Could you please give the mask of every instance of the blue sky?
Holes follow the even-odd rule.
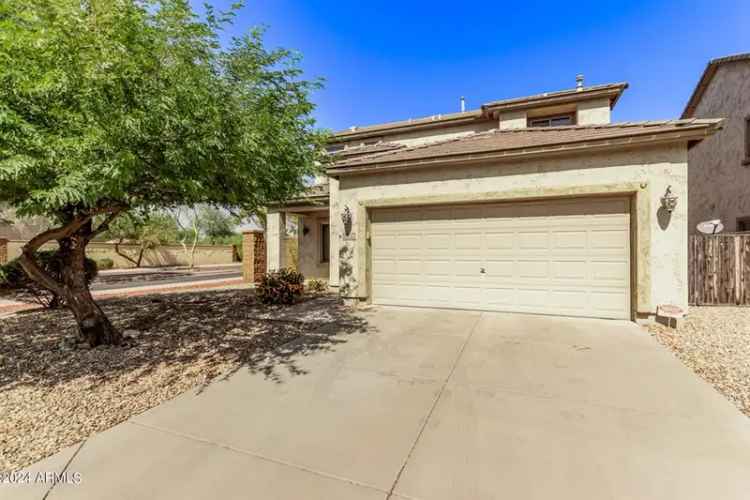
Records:
[[[750,0],[598,0],[505,2],[500,0],[468,2],[420,1],[403,2],[310,0],[248,0],[238,16],[233,30],[236,34],[258,24],[268,25],[266,44],[299,50],[304,56],[303,66],[307,77],[324,77],[326,88],[314,95],[319,126],[335,130],[349,127],[458,111],[460,95],[466,96],[468,109],[478,108],[482,102],[574,87],[576,73],[584,73],[588,84],[628,81],[630,86],[614,111],[615,121],[672,118],[678,117],[709,59],[739,52],[750,52]],[[232,0],[212,0],[212,4],[220,8],[228,6]]]

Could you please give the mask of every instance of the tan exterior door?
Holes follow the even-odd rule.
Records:
[[[625,198],[582,198],[557,201],[416,207],[374,210],[371,215],[372,296],[374,304],[487,310],[626,319],[630,319],[630,229],[629,200]]]

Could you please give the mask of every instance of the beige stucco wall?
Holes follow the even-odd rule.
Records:
[[[281,269],[287,266],[286,237],[286,213],[279,211],[275,212],[270,212],[267,214],[266,231],[266,254],[267,270],[272,271]]]
[[[526,111],[510,111],[512,112],[501,113],[499,117],[499,128],[503,130],[525,128],[527,127],[527,115]]]
[[[480,165],[407,170],[371,175],[342,176],[339,181],[338,212],[349,206],[354,216],[354,227],[349,237],[342,233],[340,215],[332,212],[331,222],[336,228],[340,259],[340,290],[345,297],[368,299],[367,213],[374,207],[474,201],[516,200],[566,196],[604,194],[630,194],[634,202],[635,258],[633,264],[636,284],[634,302],[640,315],[652,314],[658,304],[673,304],[687,308],[687,153],[685,144],[654,147],[639,150],[531,160],[514,163],[492,163]],[[660,198],[669,184],[681,200],[669,221],[660,210]]]
[[[182,266],[189,264],[189,256],[185,254],[183,247],[179,245],[164,245],[145,251],[142,263],[143,267]],[[195,266],[206,265],[229,264],[233,263],[233,249],[231,245],[197,245],[195,253]],[[114,249],[114,244],[110,243],[92,242],[87,246],[87,256],[94,259],[110,258],[114,263],[114,268],[130,268],[135,267],[132,263],[118,255]],[[23,245],[27,244],[25,240],[10,240],[8,244],[8,256],[9,260],[20,256]],[[136,245],[120,245],[120,251],[136,259],[140,248]],[[46,244],[42,249],[56,249],[56,244]]]
[[[327,212],[317,212],[312,214],[301,216],[301,226],[298,230],[298,269],[306,278],[329,279],[329,262],[321,262],[322,251],[321,248],[321,228],[322,224],[328,224],[329,218]],[[305,235],[304,228],[308,229]]]
[[[750,60],[721,64],[706,90],[694,113],[695,118],[725,118],[724,129],[691,149],[689,153],[690,165],[689,177],[690,198],[689,224],[691,233],[697,232],[695,227],[699,222],[718,218],[724,222],[726,231],[735,231],[737,218],[750,216],[750,165],[743,165],[744,151],[744,118],[750,115]]]
[[[609,124],[611,121],[611,111],[609,98],[601,98],[582,102],[577,105],[577,115],[576,119],[577,125],[588,125]]]

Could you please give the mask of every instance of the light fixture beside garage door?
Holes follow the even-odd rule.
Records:
[[[661,202],[662,208],[664,208],[667,212],[672,213],[677,206],[678,196],[674,195],[671,189],[671,185],[669,185],[666,190],[665,193],[661,198]]]

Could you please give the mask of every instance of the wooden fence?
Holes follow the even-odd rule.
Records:
[[[689,303],[695,305],[750,305],[750,235],[740,234],[725,234],[721,235],[690,235],[689,240]]]

